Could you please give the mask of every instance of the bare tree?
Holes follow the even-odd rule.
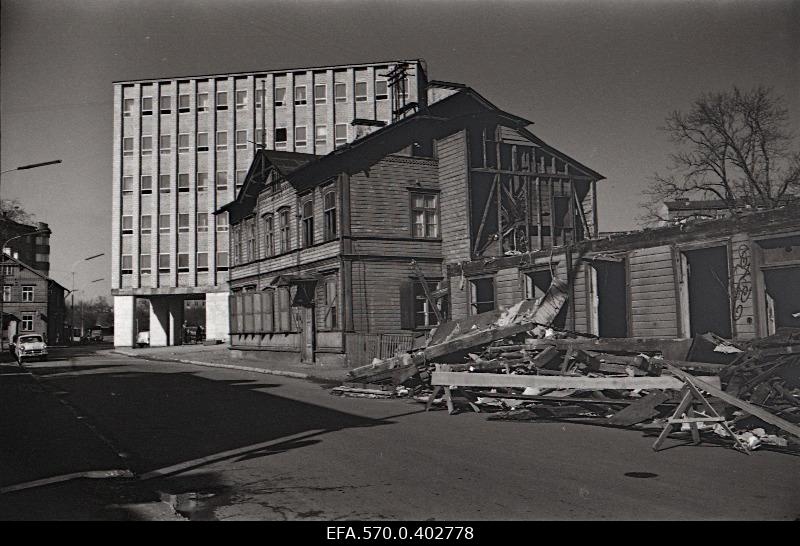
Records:
[[[2,199],[0,202],[0,217],[19,223],[29,225],[37,225],[33,215],[25,211],[21,204],[18,200]]]
[[[694,102],[689,113],[675,111],[668,116],[663,130],[668,134],[678,150],[670,155],[671,163],[668,174],[656,174],[652,184],[644,193],[649,201],[643,204],[647,211],[640,219],[646,221],[663,220],[663,202],[680,198],[717,200],[731,211],[751,208],[770,209],[779,207],[798,197],[800,186],[800,152],[793,141],[795,136],[789,129],[789,115],[781,97],[776,95],[772,89],[760,86],[748,92],[735,88],[731,91],[704,94]]]

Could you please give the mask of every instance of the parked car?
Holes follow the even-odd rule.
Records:
[[[18,334],[13,337],[11,347],[12,352],[17,361],[21,364],[26,360],[47,360],[48,356],[48,350],[42,334]]]
[[[85,344],[87,341],[87,337],[82,334],[80,328],[72,328],[71,345]]]
[[[149,346],[150,340],[149,331],[142,331],[138,333],[136,341],[136,346],[141,348],[142,347]]]
[[[90,331],[90,341],[93,342],[102,342],[104,341],[104,337],[102,329],[98,328],[95,328]]]

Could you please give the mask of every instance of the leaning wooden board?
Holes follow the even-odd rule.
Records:
[[[796,436],[800,438],[800,426],[796,425],[781,418],[761,408],[748,403],[733,396],[723,391],[719,387],[709,383],[705,377],[700,379],[678,369],[673,366],[667,365],[666,367],[676,376],[691,382],[697,387],[720,399],[729,404],[739,408],[752,415],[762,420]]]
[[[553,376],[450,372],[433,372],[431,384],[435,386],[498,387],[569,389],[596,390],[672,389],[679,390],[684,386],[684,381],[673,376],[647,377],[587,377]],[[714,377],[703,378],[719,385],[719,377]]]

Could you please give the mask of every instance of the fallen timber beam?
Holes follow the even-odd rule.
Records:
[[[602,352],[631,352],[635,353],[646,352],[666,352],[687,347],[691,340],[679,339],[633,338],[600,338],[598,339],[534,339],[523,345],[515,345],[489,348],[492,352],[502,348],[502,352],[524,349],[531,350],[540,350],[548,346],[553,346],[560,350],[566,350],[570,348]]]
[[[634,399],[589,398],[563,397],[559,397],[540,395],[529,395],[509,393],[499,393],[486,391],[472,390],[468,390],[474,395],[482,398],[501,399],[525,400],[546,402],[569,403],[605,404],[620,405],[629,405],[641,399],[638,398]]]
[[[693,376],[673,366],[667,365],[668,370],[677,377],[692,384],[698,388],[707,392],[713,396],[752,415],[793,435],[800,438],[800,426],[796,425],[777,416],[763,409],[741,400],[723,391],[718,387],[713,385],[702,379]]]
[[[683,380],[668,376],[654,377],[586,377],[517,375],[481,373],[443,372],[433,372],[431,384],[435,386],[486,387],[547,388],[560,389],[607,390],[666,389],[680,390],[684,385]]]

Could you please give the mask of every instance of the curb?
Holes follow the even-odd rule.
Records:
[[[148,360],[168,362],[175,362],[195,365],[209,367],[221,368],[260,373],[264,374],[289,377],[301,379],[315,379],[328,380],[328,379],[311,375],[306,373],[277,370],[229,364],[223,364],[184,359],[157,357],[150,355],[139,355],[121,351],[111,350],[111,354],[117,354],[133,358],[139,358]]]

